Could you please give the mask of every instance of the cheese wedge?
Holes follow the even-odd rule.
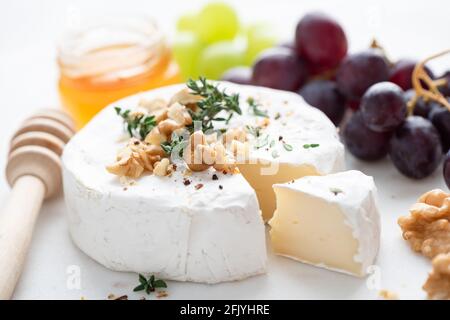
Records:
[[[261,123],[266,124],[259,137],[248,135],[253,147],[250,151],[250,164],[244,163],[238,164],[240,171],[256,192],[264,220],[268,221],[273,215],[276,205],[275,195],[272,186],[278,183],[285,183],[305,176],[316,175],[324,175],[345,170],[344,148],[339,139],[336,128],[326,115],[316,108],[309,106],[299,95],[294,93],[246,86],[234,89],[234,85],[229,91],[238,90],[243,99],[244,103],[242,103],[243,113],[241,117],[232,117],[229,126],[255,126]],[[267,113],[268,118],[256,117],[245,103],[248,97],[253,97],[261,109]]]
[[[305,177],[286,184],[279,184],[274,186],[277,200],[277,209],[270,223],[271,229],[270,233],[273,249],[276,253],[302,262],[329,269],[358,276],[364,276],[369,266],[373,264],[378,251],[380,240],[380,220],[376,197],[376,188],[372,177],[367,176],[360,172],[352,170],[340,173],[317,177]]]

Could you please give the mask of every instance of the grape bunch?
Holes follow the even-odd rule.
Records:
[[[414,81],[416,67],[420,62],[410,59],[401,59],[394,63],[389,60],[383,48],[375,40],[367,50],[348,54],[347,38],[343,29],[336,20],[322,13],[314,12],[305,15],[297,25],[293,42],[284,43],[264,51],[258,56],[252,68],[233,68],[223,75],[222,79],[242,84],[250,84],[297,92],[303,97],[306,102],[324,112],[336,126],[340,125],[348,109],[354,111],[341,131],[343,140],[348,151],[358,158],[368,161],[374,161],[389,155],[395,167],[403,174],[411,178],[420,179],[432,174],[440,164],[444,153],[450,152],[450,70],[441,76],[439,85],[434,89],[449,100],[448,108],[441,102],[430,98],[422,92],[434,86],[435,77],[433,73],[425,64],[421,65],[422,75]],[[447,154],[444,167],[444,174],[447,184],[450,184],[450,155]],[[420,90],[416,89],[420,83]],[[412,112],[409,117],[408,110]]]
[[[444,165],[444,179],[450,187],[450,111],[446,106],[434,101],[426,101],[421,97],[413,97],[417,94],[416,90],[408,89],[405,93],[399,85],[392,82],[385,81],[371,85],[361,98],[360,109],[352,115],[342,132],[342,136],[348,151],[358,158],[365,160],[379,160],[388,154],[395,167],[404,175],[416,179],[425,178],[435,171],[441,162],[443,153],[448,152]],[[412,116],[407,116],[408,103],[416,99]],[[401,76],[397,79],[402,79],[399,84],[405,85],[405,77]],[[411,73],[410,69],[403,72]]]
[[[237,83],[247,83],[246,78],[250,79],[249,75],[245,75],[245,69],[250,70],[248,66],[252,64],[256,57],[262,50],[272,47],[277,41],[277,34],[271,26],[260,22],[244,26],[242,25],[236,12],[229,4],[218,1],[207,4],[197,12],[181,16],[177,23],[177,30],[172,47],[174,57],[178,64],[183,78],[198,78],[200,75],[210,79],[218,79],[223,75],[227,77],[232,77],[237,74]],[[224,75],[224,71],[239,66],[240,70]]]

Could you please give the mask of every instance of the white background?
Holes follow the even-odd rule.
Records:
[[[183,13],[198,8],[203,1],[148,0],[144,1],[90,0],[0,0],[0,168],[4,168],[9,139],[15,128],[33,109],[58,105],[57,91],[56,43],[63,30],[82,23],[87,18],[114,14],[146,14],[154,17],[170,37],[173,33],[176,17]],[[313,10],[323,10],[337,18],[345,28],[350,44],[350,52],[366,48],[374,36],[383,45],[392,59],[403,57],[422,58],[450,47],[450,2],[445,0],[410,1],[374,0],[366,1],[280,0],[276,1],[238,0],[232,1],[244,22],[267,20],[277,27],[282,39],[292,39],[295,24],[304,13]],[[129,295],[136,280],[136,275],[116,273],[107,270],[85,256],[70,241],[64,219],[64,207],[61,196],[45,204],[38,222],[25,270],[16,291],[15,298],[71,298],[104,299],[109,293]],[[421,193],[436,187],[445,188],[442,181],[441,168],[433,176],[418,182],[409,180],[400,175],[387,160],[374,164],[361,163],[349,157],[349,167],[359,169],[375,177],[380,192],[383,227],[382,247],[377,263],[380,267],[380,288],[394,291],[402,298],[425,298],[421,287],[430,268],[429,261],[412,253],[402,239],[396,221],[399,216],[406,213],[409,207]],[[292,299],[307,298],[341,298],[345,299],[376,298],[378,289],[368,286],[365,281],[303,265],[293,261],[270,255],[267,275],[252,278],[241,282],[210,286],[169,282],[169,298],[213,298],[218,299],[247,298]],[[81,289],[68,289],[66,284],[69,266],[79,266],[81,273]],[[443,58],[432,65],[437,74],[450,67],[450,58]],[[2,172],[0,180],[0,200],[4,203],[9,191]],[[142,296],[130,294],[132,299]]]

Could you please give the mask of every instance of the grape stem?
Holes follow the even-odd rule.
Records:
[[[389,66],[392,67],[394,64],[390,58],[389,58],[385,49],[376,39],[377,38],[373,38],[371,43],[370,46],[371,49],[375,49],[379,50],[384,57]]]
[[[414,108],[418,99],[421,98],[426,102],[431,100],[436,102],[447,108],[450,112],[450,104],[447,100],[441,93],[437,87],[447,84],[447,80],[444,78],[433,80],[428,74],[425,69],[425,64],[431,60],[445,55],[450,53],[450,49],[441,52],[433,55],[416,64],[412,74],[412,83],[415,94],[407,104],[408,108],[408,114],[411,115],[413,114]],[[427,90],[422,86],[423,82],[428,88]]]

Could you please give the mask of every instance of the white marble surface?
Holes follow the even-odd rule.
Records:
[[[315,268],[270,254],[267,274],[236,283],[209,285],[169,282],[169,298],[178,299],[194,298],[231,299],[300,299],[333,298],[352,299],[377,298],[378,289],[387,289],[397,293],[401,298],[423,299],[425,295],[421,289],[430,268],[429,261],[413,253],[402,239],[396,221],[399,216],[405,213],[419,195],[432,188],[445,188],[440,169],[434,174],[423,181],[412,181],[400,175],[388,160],[373,164],[362,163],[349,157],[348,166],[374,176],[379,189],[383,228],[381,249],[374,276],[363,280]],[[1,96],[0,137],[0,167],[4,169],[9,137],[22,119],[36,108],[58,105],[56,86],[57,72],[55,60],[55,42],[63,29],[81,22],[88,16],[124,13],[143,13],[155,16],[165,30],[172,35],[174,22],[178,15],[206,1],[192,1],[136,1],[47,0],[37,1],[16,0],[0,2],[0,92]],[[317,1],[281,0],[277,1],[233,0],[242,17],[246,21],[267,20],[276,25],[284,39],[291,37],[296,22],[305,12],[316,9],[328,11],[340,20],[346,29],[352,51],[366,47],[374,35],[384,45],[393,59],[405,56],[419,58],[450,47],[450,18],[450,4],[447,0],[411,1]],[[22,277],[14,295],[15,299],[79,299],[83,296],[88,299],[104,299],[109,294],[129,294],[132,299],[143,295],[130,293],[137,282],[136,275],[109,271],[87,257],[72,244],[67,231],[62,196],[45,203],[36,227],[32,245]],[[2,171],[0,181],[0,200],[3,204],[9,191]],[[444,58],[432,65],[438,74],[450,66],[450,58]],[[80,271],[81,288],[74,288],[71,276]]]

